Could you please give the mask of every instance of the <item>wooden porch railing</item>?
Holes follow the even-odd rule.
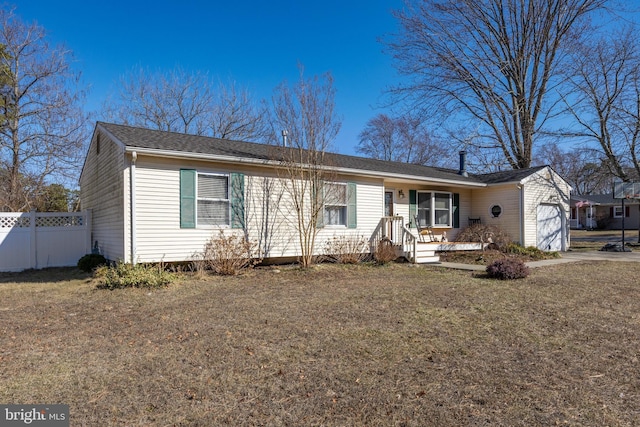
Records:
[[[415,235],[403,224],[402,227],[403,236],[402,234],[403,250],[403,255],[412,262],[415,263],[417,254],[417,243],[418,241]]]
[[[378,225],[374,231],[370,239],[370,247],[373,254],[380,243],[392,244],[399,256],[406,256],[409,260],[414,261],[416,257],[417,243],[417,239],[406,226],[402,216],[391,216],[387,217],[382,217]]]

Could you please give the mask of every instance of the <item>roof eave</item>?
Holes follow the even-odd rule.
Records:
[[[230,156],[208,154],[144,148],[132,146],[125,146],[125,152],[135,152],[138,154],[167,158],[195,159],[199,160],[224,162],[225,163],[277,167],[282,166],[281,162],[276,160],[254,159],[246,157]],[[453,185],[464,187],[486,187],[487,183],[477,182],[469,182],[447,179],[406,174],[398,174],[354,168],[334,167],[327,166],[326,169],[338,172],[344,174],[351,174],[370,177],[383,178],[388,178]]]

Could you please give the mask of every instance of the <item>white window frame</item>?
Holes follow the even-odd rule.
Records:
[[[419,202],[421,194],[430,193],[430,202],[428,223],[424,225],[436,228],[451,228],[453,225],[453,193],[444,191],[430,190],[418,190],[416,196],[416,213],[419,219],[420,217],[420,207]],[[448,224],[435,224],[436,214],[436,210],[440,211],[445,209],[436,209],[436,194],[441,195],[448,195]]]
[[[617,206],[613,206],[613,218],[623,218],[624,216],[624,210],[622,206],[620,205],[615,205]]]
[[[323,210],[322,208],[323,222],[324,226],[330,228],[346,228],[348,223],[348,186],[346,182],[325,182],[323,188],[324,193],[323,196]],[[326,192],[327,186],[336,186],[338,185],[344,187],[344,203],[340,203],[336,200],[331,200],[327,201],[327,194]],[[343,217],[344,223],[338,224],[332,224],[328,221],[327,208],[335,208],[337,207],[344,209],[344,215]],[[329,194],[329,199],[331,196]]]
[[[231,183],[230,174],[201,172],[196,171],[196,187],[195,191],[196,195],[196,228],[229,228],[231,225],[231,201],[230,197],[231,189],[230,187]],[[228,220],[226,224],[200,224],[199,217],[199,210],[198,208],[201,201],[224,202],[227,204],[227,218]],[[226,178],[227,184],[227,189],[226,191],[227,199],[200,197],[199,194],[199,176],[213,176]]]

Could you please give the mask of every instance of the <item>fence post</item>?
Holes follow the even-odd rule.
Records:
[[[30,235],[30,268],[37,269],[37,238],[36,234],[37,230],[36,225],[36,211],[32,209],[29,213],[30,220],[29,224],[30,228],[29,227]]]

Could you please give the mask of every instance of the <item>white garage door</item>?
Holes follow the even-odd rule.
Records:
[[[556,205],[539,205],[537,209],[537,247],[542,250],[547,251],[558,251],[562,250],[562,237],[563,239],[562,227],[563,217],[561,208]]]

